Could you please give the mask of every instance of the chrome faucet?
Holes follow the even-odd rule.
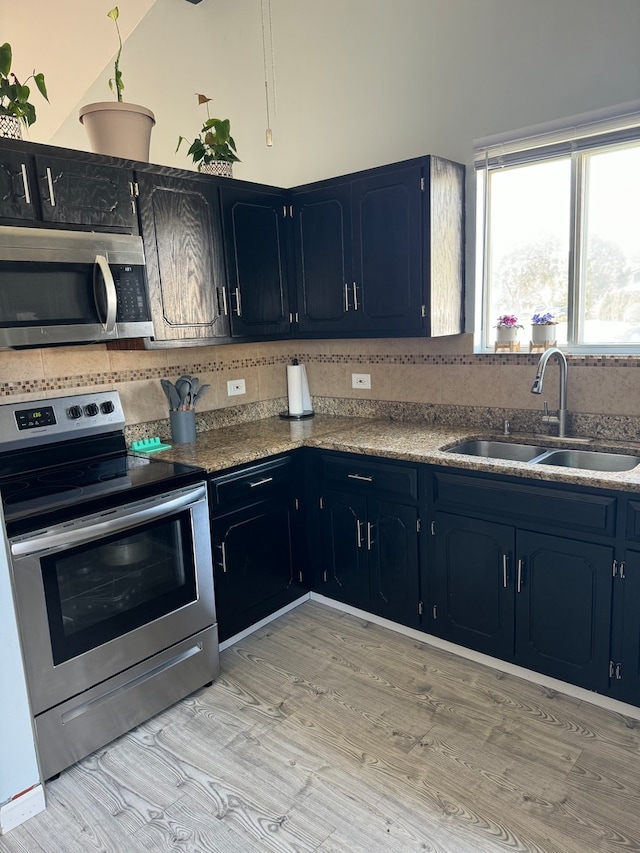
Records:
[[[539,361],[535,378],[531,388],[531,394],[542,394],[544,376],[547,364],[552,357],[556,358],[560,369],[559,386],[559,402],[557,414],[553,415],[549,414],[547,401],[544,402],[544,413],[542,419],[543,423],[558,425],[558,437],[566,436],[567,404],[567,381],[568,367],[566,358],[563,352],[556,347],[551,347],[542,354]]]

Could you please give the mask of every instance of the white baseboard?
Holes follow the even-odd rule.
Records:
[[[219,650],[222,651],[239,641],[293,609],[309,599],[310,593],[305,593],[304,595],[282,608],[219,644]]]
[[[18,795],[0,807],[0,837],[37,814],[45,810],[46,806],[44,788],[42,784],[37,784],[23,793]]]
[[[502,660],[471,650],[416,629],[407,627],[359,609],[326,597],[312,591],[309,595],[310,599],[402,634],[412,639],[455,654],[466,659],[474,661],[499,671],[519,677],[561,693],[633,719],[640,720],[640,708],[618,700],[611,698]]]

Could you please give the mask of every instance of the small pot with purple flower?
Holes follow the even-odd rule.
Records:
[[[511,314],[505,314],[498,317],[496,328],[496,342],[499,344],[509,344],[517,340],[518,331],[524,327],[518,321],[518,317]]]
[[[538,346],[546,346],[555,342],[556,336],[555,326],[558,325],[553,313],[547,312],[545,313],[534,313],[531,319],[531,344]]]

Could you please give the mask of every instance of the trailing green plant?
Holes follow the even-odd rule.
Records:
[[[235,142],[230,133],[230,119],[210,118],[208,103],[212,100],[205,95],[197,94],[198,105],[206,104],[207,114],[207,119],[199,133],[190,145],[187,154],[191,156],[194,163],[200,172],[203,165],[214,161],[239,162]],[[176,153],[183,142],[189,142],[185,137],[179,136]]]
[[[107,13],[107,16],[113,20],[115,24],[118,39],[119,47],[114,63],[114,77],[109,79],[109,87],[112,92],[115,91],[118,103],[123,101],[122,94],[124,87],[122,75],[119,65],[122,49],[122,41],[118,23],[119,13],[117,5]]]
[[[27,84],[32,78],[41,94],[48,102],[48,96],[45,83],[44,74],[34,72],[26,79],[24,83],[20,83],[16,76],[11,70],[13,56],[10,43],[5,43],[0,46],[0,115],[12,116],[20,120],[28,127],[36,121],[36,111],[34,105],[29,102],[31,91]]]

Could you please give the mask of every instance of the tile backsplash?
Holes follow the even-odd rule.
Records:
[[[549,363],[542,398],[529,393],[539,356],[535,354],[483,355],[473,354],[471,334],[435,339],[385,339],[290,341],[143,351],[108,350],[101,345],[0,352],[0,402],[12,402],[81,391],[117,388],[121,394],[128,426],[154,425],[168,417],[167,404],[158,380],[164,376],[174,380],[182,373],[192,374],[212,386],[199,403],[200,416],[217,411],[216,421],[227,422],[234,417],[265,417],[286,406],[286,366],[294,356],[306,365],[315,408],[319,411],[338,411],[364,415],[461,422],[496,427],[507,417],[515,430],[537,425],[543,399],[548,399],[550,410],[557,408],[557,373],[555,364]],[[579,435],[605,430],[609,437],[635,437],[640,428],[640,356],[569,356],[568,406],[572,430]],[[246,379],[246,395],[228,397],[227,379]],[[352,389],[351,373],[371,375],[371,389]]]

